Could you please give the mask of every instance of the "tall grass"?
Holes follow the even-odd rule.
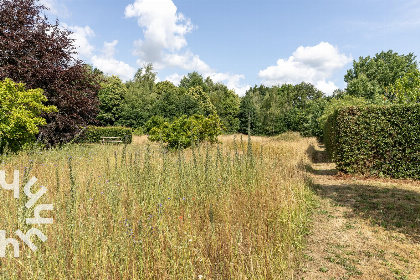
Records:
[[[21,187],[32,175],[39,179],[32,192],[41,185],[49,190],[37,203],[54,204],[54,210],[42,212],[42,216],[55,218],[53,224],[36,226],[49,238],[44,244],[35,237],[31,239],[39,248],[34,252],[21,242],[21,258],[13,258],[12,246],[8,246],[7,257],[0,259],[0,279],[287,279],[292,277],[306,231],[311,197],[304,171],[299,167],[306,158],[305,151],[311,139],[300,139],[286,142],[269,138],[224,136],[218,145],[200,145],[187,150],[169,151],[163,146],[136,139],[131,145],[121,146],[87,145],[71,145],[59,150],[35,151],[1,159],[0,170],[6,170],[10,182],[14,169],[27,170],[28,174],[21,171]],[[12,192],[0,189],[1,210],[0,229],[7,230],[7,237],[12,237],[19,227],[21,202],[15,201]]]

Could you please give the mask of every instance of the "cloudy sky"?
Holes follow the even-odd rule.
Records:
[[[190,72],[197,71],[205,77],[209,76],[216,82],[222,82],[242,96],[250,86],[263,84],[268,86],[286,83],[296,84],[303,81],[311,83],[328,94],[337,88],[345,88],[344,74],[360,56],[373,56],[378,52],[392,50],[401,54],[413,53],[420,56],[420,0],[415,0],[39,0],[49,8],[48,17],[52,22],[57,18],[64,27],[74,32],[73,36],[79,52],[79,58],[110,75],[117,75],[125,81],[132,79],[136,71],[146,63],[152,63],[159,80],[169,80],[177,84],[183,76]]]

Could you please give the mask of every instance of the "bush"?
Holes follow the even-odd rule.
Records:
[[[398,178],[413,178],[420,179],[420,104],[410,105],[374,106],[360,107],[349,107],[336,110],[328,119],[324,132],[324,139],[330,159],[336,163],[337,169],[344,172],[357,173]]]
[[[155,127],[159,127],[163,125],[164,123],[169,121],[168,119],[163,117],[159,115],[154,115],[156,116],[152,116],[145,124],[144,127],[144,131],[147,133],[149,133],[151,129],[152,129]]]
[[[132,128],[114,126],[110,127],[102,127],[90,126],[82,132],[76,140],[76,142],[81,143],[97,143],[101,141],[101,137],[121,137],[124,144],[130,144],[132,141]]]
[[[138,128],[133,128],[133,132],[132,130],[133,135],[138,136],[140,136],[144,135],[144,131],[142,127],[136,127]]]
[[[41,117],[41,113],[57,112],[56,106],[46,106],[42,103],[47,102],[42,89],[32,89],[26,90],[24,83],[16,83],[7,78],[3,81],[0,81],[0,154],[6,151],[16,152],[22,149],[24,146],[29,147],[36,140],[35,136],[39,133],[38,127],[47,124],[45,119]]]
[[[217,142],[217,138],[221,133],[221,121],[217,115],[209,115],[207,118],[201,115],[194,115],[189,117],[185,116],[176,119],[171,123],[165,122],[158,127],[152,128],[149,132],[149,140],[154,141],[160,141],[168,144],[169,148],[185,148],[190,146],[194,143],[206,141],[213,143]]]

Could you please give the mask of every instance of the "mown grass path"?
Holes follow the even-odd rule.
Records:
[[[420,280],[420,182],[407,180],[371,179],[337,174],[334,164],[326,162],[325,150],[318,146],[312,146],[308,149],[308,153],[312,158],[312,164],[306,167],[313,181],[314,191],[319,196],[319,204],[313,215],[313,225],[300,269],[295,274],[295,279],[410,279]]]

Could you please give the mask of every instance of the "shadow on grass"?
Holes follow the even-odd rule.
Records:
[[[330,163],[328,156],[322,144],[319,144],[319,147],[323,150],[316,149],[316,147],[315,146],[311,144],[306,151],[307,154],[311,161],[315,164]],[[308,164],[303,167],[307,170],[307,171],[312,173],[315,175],[336,175],[338,170],[329,168],[323,169],[315,169],[309,164]]]
[[[319,195],[332,199],[339,205],[348,207],[353,210],[350,215],[355,215],[369,221],[374,225],[378,225],[386,229],[393,230],[403,233],[416,242],[420,242],[420,192],[405,189],[391,183],[387,186],[375,186],[371,182],[352,184],[346,184],[346,181],[340,181],[344,184],[331,184],[331,180],[326,180],[326,184],[314,184],[313,187]],[[309,146],[307,152],[314,164],[321,163],[328,163],[328,158],[325,151],[321,150],[317,150],[314,146]],[[316,175],[334,175],[338,172],[334,169],[326,169],[322,170],[314,169],[310,164],[304,167],[310,172]]]
[[[372,224],[381,226],[386,229],[395,230],[405,234],[417,242],[420,242],[420,193],[414,191],[402,189],[395,186],[384,187],[374,186],[367,184],[332,185],[322,184],[316,184],[312,187],[316,189],[318,194],[324,197],[328,197],[342,206],[350,207],[353,211],[352,215],[356,215],[371,222]]]
[[[329,163],[328,155],[323,144],[320,144],[318,145],[321,150],[317,149],[312,143],[307,149],[306,152],[313,163]]]

